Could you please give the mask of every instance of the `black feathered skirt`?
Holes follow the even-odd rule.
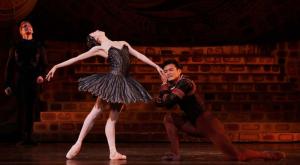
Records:
[[[93,74],[93,75],[82,78],[79,79],[79,88],[78,86],[79,91],[85,91],[89,92],[95,96],[97,96],[103,100],[104,100],[110,103],[123,103],[125,104],[139,102],[147,102],[151,100],[152,99],[150,95],[141,84],[132,78],[130,77],[126,77],[123,75],[118,75],[110,73],[106,73],[108,74]]]

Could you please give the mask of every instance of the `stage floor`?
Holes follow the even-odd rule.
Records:
[[[119,143],[118,146],[119,152],[126,154],[129,160],[124,161],[108,161],[108,146],[104,143],[88,143],[84,144],[81,153],[73,160],[66,160],[65,155],[71,145],[67,143],[41,143],[34,147],[22,146],[17,147],[12,143],[0,143],[0,164],[10,165],[80,165],[120,165],[124,164],[141,165],[157,165],[166,164],[177,165],[186,164],[190,165],[207,164],[287,164],[299,164],[300,160],[300,143],[268,143],[264,144],[258,143],[244,144],[246,143],[238,144],[234,144],[240,147],[262,150],[279,150],[287,152],[287,158],[277,162],[271,161],[255,160],[248,162],[240,162],[224,161],[221,153],[213,147],[213,145],[209,143],[183,143],[181,146],[181,151],[183,160],[175,162],[160,161],[160,158],[162,154],[168,151],[168,143]]]

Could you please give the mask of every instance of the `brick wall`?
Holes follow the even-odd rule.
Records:
[[[178,59],[183,65],[183,72],[195,81],[199,89],[203,94],[205,108],[212,111],[224,122],[226,131],[234,142],[285,142],[300,141],[300,98],[299,91],[300,65],[300,42],[283,42],[278,44],[262,45],[237,45],[205,47],[134,47],[139,51],[145,54],[156,63],[160,64],[167,59]],[[72,66],[59,70],[52,81],[43,85],[44,91],[41,96],[44,104],[40,122],[36,122],[34,126],[35,133],[40,140],[49,141],[66,141],[75,140],[80,130],[83,120],[94,104],[96,98],[87,93],[77,91],[77,78],[96,73],[106,73],[110,68],[104,59],[93,57]],[[157,108],[150,104],[131,104],[121,114],[119,123],[117,125],[117,140],[122,141],[166,141],[166,137],[162,123],[163,115],[169,111],[161,108]],[[140,82],[152,95],[156,96],[160,85],[159,76],[153,68],[144,64],[136,59],[132,58],[133,65],[131,69],[132,76]],[[84,44],[48,41],[47,49],[50,66],[77,55],[85,50]],[[109,106],[105,104],[105,109],[98,119],[92,131],[87,137],[87,141],[105,141],[104,128],[105,122],[108,116]],[[206,138],[194,138],[181,134],[183,141],[206,141]],[[174,112],[180,112],[175,107]]]

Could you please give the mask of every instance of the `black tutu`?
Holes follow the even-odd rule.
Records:
[[[124,46],[121,50],[113,47],[109,49],[108,54],[108,59],[112,69],[110,73],[104,74],[95,74],[79,79],[79,91],[85,91],[89,92],[94,95],[99,97],[104,100],[111,103],[125,103],[125,104],[137,102],[148,102],[152,98],[142,85],[128,75],[129,66],[130,62],[129,58],[129,54],[127,46]]]

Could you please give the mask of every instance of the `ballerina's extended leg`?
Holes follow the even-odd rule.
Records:
[[[66,155],[67,160],[68,159],[72,159],[77,155],[79,154],[82,144],[83,141],[87,134],[92,128],[95,122],[97,116],[101,113],[102,109],[101,102],[99,98],[98,98],[92,110],[85,119],[85,121],[84,122],[78,138],[76,142],[71,148]]]

